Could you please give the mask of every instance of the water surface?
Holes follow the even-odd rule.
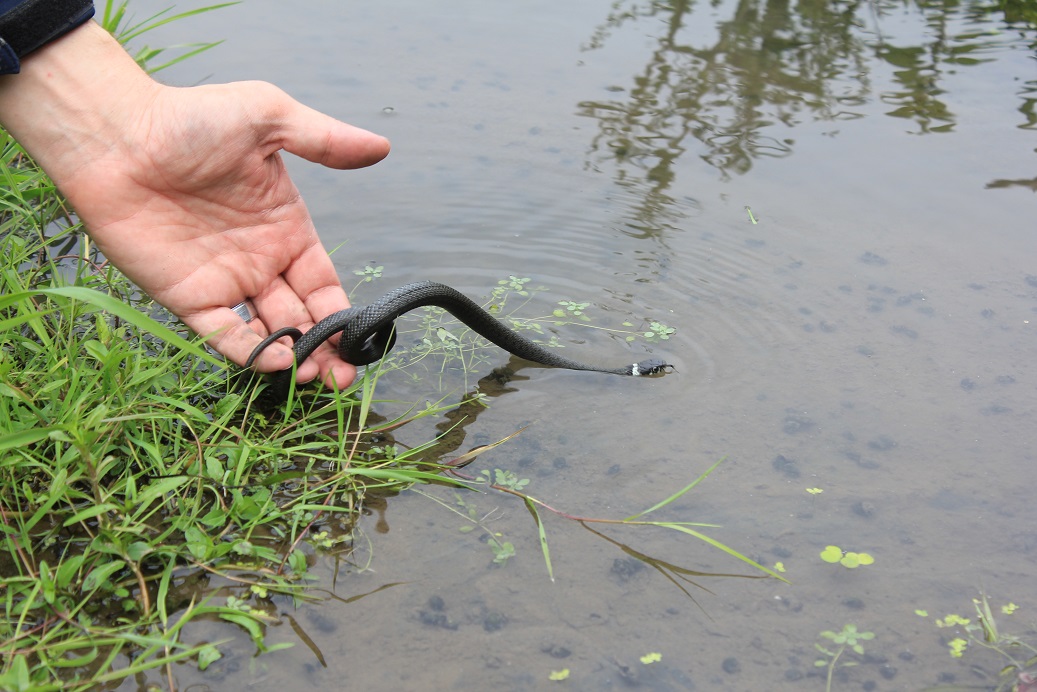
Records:
[[[504,567],[455,514],[415,493],[389,499],[379,532],[376,513],[364,520],[351,565],[321,558],[322,586],[342,599],[400,584],[352,602],[328,598],[318,606],[279,605],[322,653],[326,668],[290,626],[271,628],[269,640],[296,642],[295,648],[253,660],[248,638],[219,629],[211,636],[238,636],[208,674],[178,670],[179,679],[215,689],[543,689],[551,671],[569,668],[571,689],[823,689],[814,646],[820,632],[852,623],[875,634],[863,665],[847,669],[837,688],[903,690],[950,682],[992,685],[1002,661],[970,652],[962,663],[947,655],[948,634],[914,612],[969,614],[978,589],[1021,608],[1002,625],[1022,634],[1034,620],[1037,537],[1033,522],[1037,246],[1034,239],[1036,32],[978,3],[786,3],[413,2],[309,4],[298,15],[269,0],[251,1],[163,31],[169,42],[227,38],[219,49],[165,73],[174,84],[268,79],[315,108],[389,136],[394,152],[373,169],[344,173],[289,162],[328,246],[349,288],[364,265],[384,266],[384,277],[353,292],[358,304],[412,279],[435,279],[480,297],[511,275],[545,287],[525,308],[530,316],[549,315],[559,301],[586,301],[595,324],[617,328],[659,321],[678,330],[669,341],[647,343],[569,326],[555,330],[570,356],[624,362],[651,352],[677,363],[678,373],[649,382],[528,367],[467,426],[463,449],[530,428],[471,467],[508,469],[531,481],[526,491],[574,514],[619,518],[653,505],[726,457],[708,482],[665,511],[667,518],[721,524],[711,534],[767,564],[784,563],[791,586],[773,580],[703,579],[692,600],[616,547],[561,519],[547,522],[556,580],[547,577],[532,522],[521,505],[503,496],[465,496],[517,549]],[[613,530],[609,535],[655,557],[704,572],[744,572],[738,563],[695,541],[664,532]],[[406,401],[462,395],[468,382],[431,369],[427,381],[385,377],[383,396]],[[874,555],[876,564],[851,571],[818,559],[828,543]],[[404,445],[424,442],[429,428],[400,432]],[[493,353],[478,377],[508,359]],[[663,654],[659,664],[638,662],[649,651]],[[451,504],[451,491],[429,492]]]

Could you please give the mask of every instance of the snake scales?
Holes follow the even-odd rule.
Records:
[[[470,328],[494,344],[523,359],[552,367],[633,376],[644,376],[667,372],[673,366],[660,359],[648,359],[620,367],[597,366],[567,358],[539,345],[511,330],[463,294],[446,285],[430,281],[420,281],[397,288],[364,308],[354,307],[334,313],[319,322],[305,333],[291,326],[274,331],[253,350],[244,367],[249,368],[262,351],[278,339],[289,335],[293,340],[296,363],[301,363],[334,334],[341,332],[337,353],[343,360],[357,366],[367,365],[381,359],[395,344],[394,320],[401,315],[422,306],[434,306],[445,309]],[[273,400],[282,401],[287,397],[293,371],[289,369],[273,374],[268,394]]]

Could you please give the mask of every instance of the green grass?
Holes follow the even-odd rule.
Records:
[[[99,257],[49,179],[6,132],[0,131],[0,328],[4,337],[0,349],[0,555],[0,689],[90,689],[153,670],[163,671],[173,689],[171,663],[190,658],[202,669],[219,657],[219,642],[191,641],[191,622],[216,617],[243,629],[265,651],[264,626],[273,617],[272,594],[306,599],[309,560],[315,552],[347,543],[365,493],[439,479],[435,468],[417,458],[424,447],[389,458],[376,452],[366,439],[377,430],[364,424],[373,406],[373,376],[344,392],[294,401],[272,420],[251,410],[252,389],[239,389],[235,374]],[[155,26],[213,8],[134,21],[123,4],[107,3],[100,20],[123,41]],[[183,602],[184,587],[200,572],[218,579],[226,588],[195,591]],[[408,420],[441,412],[434,406],[376,427],[404,425]],[[145,66],[163,51],[143,48],[135,56]],[[167,65],[216,44],[195,45]]]
[[[218,655],[218,645],[191,643],[188,624],[198,617],[218,617],[246,629],[261,651],[273,592],[305,598],[308,559],[317,549],[310,534],[348,535],[367,491],[444,479],[414,450],[388,458],[373,451],[365,438],[376,430],[364,422],[373,405],[373,375],[338,395],[299,399],[271,420],[250,409],[251,390],[238,391],[234,374],[94,254],[87,239],[66,216],[52,186],[3,133],[1,170],[6,182],[0,221],[0,322],[4,335],[0,365],[0,500],[2,604],[0,689],[85,689],[190,657],[204,664]],[[236,598],[171,604],[169,594],[200,570],[221,578]],[[442,412],[435,406],[377,428]]]
[[[137,19],[130,10],[130,2],[126,0],[117,3],[113,0],[106,0],[98,19],[99,23],[124,45],[141,37],[156,28],[202,14],[237,4],[239,2],[230,2],[206,6],[174,14],[172,6],[143,19]],[[219,45],[222,41],[184,44],[159,48],[153,48],[146,45],[137,48],[133,55],[136,61],[149,72],[154,73]],[[162,63],[156,65],[156,59],[172,50],[174,56]]]

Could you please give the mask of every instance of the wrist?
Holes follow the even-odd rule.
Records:
[[[22,59],[20,74],[0,76],[0,124],[12,134],[59,185],[83,166],[117,148],[128,130],[137,122],[161,87],[146,74],[107,31],[91,20]]]

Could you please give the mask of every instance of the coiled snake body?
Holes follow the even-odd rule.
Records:
[[[279,338],[290,336],[293,340],[296,363],[301,363],[313,353],[315,349],[336,333],[342,332],[337,350],[342,359],[356,366],[368,365],[384,357],[395,343],[394,319],[418,307],[433,306],[445,309],[470,328],[494,344],[523,359],[552,367],[633,376],[653,375],[668,371],[673,366],[660,359],[648,359],[629,365],[613,368],[591,365],[567,358],[537,344],[511,330],[463,294],[446,285],[430,281],[420,281],[397,288],[366,307],[354,307],[334,313],[319,322],[305,333],[293,327],[282,328],[270,334],[251,353],[244,367],[249,368],[262,351]],[[286,399],[293,371],[289,369],[275,374],[270,385],[268,396],[279,401]]]

